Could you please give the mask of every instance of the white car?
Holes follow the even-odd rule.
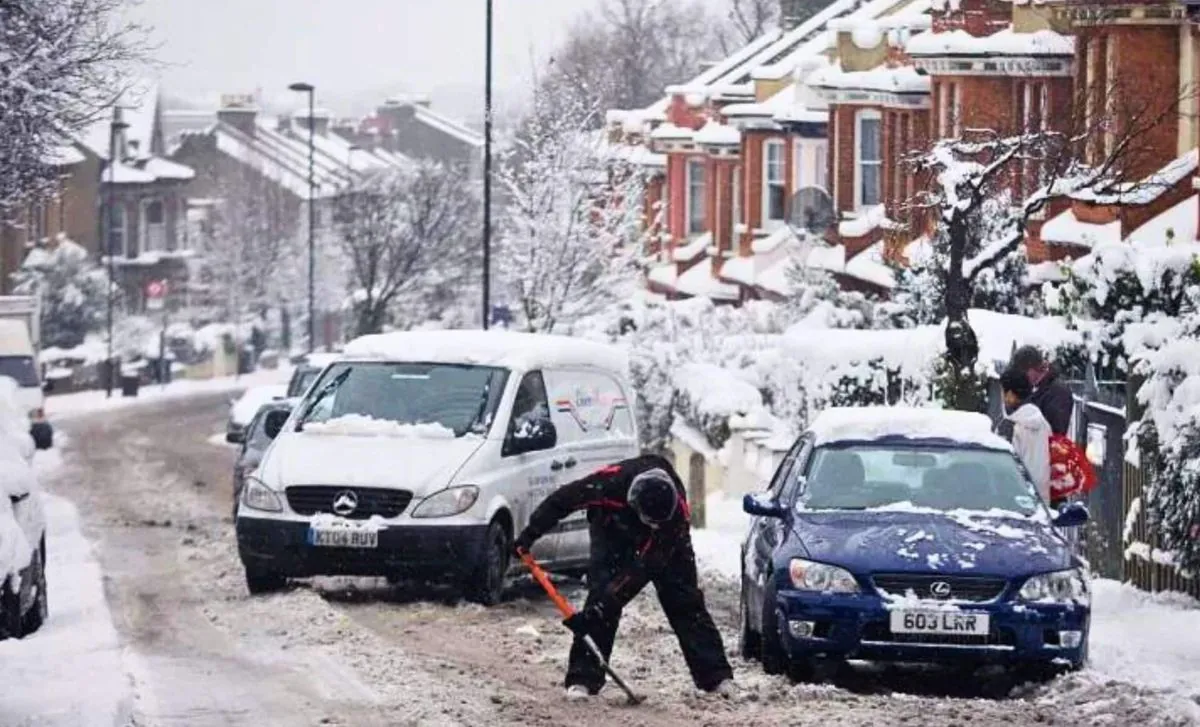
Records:
[[[19,385],[9,377],[0,376],[0,480],[4,494],[0,498],[0,586],[0,638],[21,638],[38,630],[48,615],[45,567],[46,561],[46,527],[44,506],[36,475],[32,466],[35,444],[29,430],[28,417],[18,395]]]
[[[249,590],[254,594],[284,587],[287,578],[326,575],[386,576],[394,580],[415,579],[457,584],[471,600],[491,605],[500,598],[510,566],[510,544],[541,500],[557,487],[638,452],[636,422],[625,354],[614,347],[573,338],[492,331],[433,331],[366,336],[350,343],[339,360],[329,365],[292,412],[271,412],[263,425],[273,440],[254,475],[248,476],[238,508],[236,532]],[[537,543],[533,555],[556,570],[583,568],[589,557],[588,522],[579,512]]]
[[[242,443],[246,428],[263,405],[276,400],[284,399],[287,394],[288,385],[264,385],[249,388],[236,400],[232,401],[226,431],[226,441],[235,444]]]

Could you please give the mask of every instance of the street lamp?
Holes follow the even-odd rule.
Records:
[[[315,227],[316,223],[315,206],[314,145],[315,122],[314,95],[315,89],[312,84],[300,82],[289,85],[289,90],[307,94],[309,111],[308,122],[309,131],[308,148],[308,184],[309,188],[308,211],[309,220],[308,231],[308,340],[308,353],[315,351],[314,327],[315,323]]]
[[[104,217],[106,225],[102,238],[108,251],[107,270],[108,275],[107,306],[107,367],[105,387],[107,398],[111,398],[115,371],[113,348],[114,298],[113,291],[115,283],[115,251],[112,244],[112,235],[115,219],[114,215],[115,209],[115,173],[118,162],[118,140],[120,133],[130,126],[123,121],[120,107],[114,105],[112,121],[110,125],[110,141],[108,170],[109,174]],[[122,216],[122,224],[124,229],[124,220]]]
[[[490,310],[490,278],[491,196],[492,98],[493,15],[493,0],[487,0],[486,9],[485,74],[484,140],[483,189],[483,255],[482,288],[482,327],[485,331],[489,328]]]

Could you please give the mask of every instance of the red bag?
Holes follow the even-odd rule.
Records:
[[[1051,467],[1050,486],[1052,499],[1059,500],[1073,495],[1089,493],[1096,487],[1097,476],[1093,466],[1082,449],[1072,440],[1064,435],[1053,434],[1050,439],[1050,463]]]

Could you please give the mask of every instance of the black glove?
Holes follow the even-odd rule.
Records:
[[[519,558],[526,553],[530,552],[534,541],[526,536],[524,532],[518,536],[513,545],[513,549],[517,556]]]
[[[600,614],[598,610],[593,607],[579,611],[563,621],[563,625],[569,629],[577,636],[581,638],[589,635],[595,629],[600,619]]]

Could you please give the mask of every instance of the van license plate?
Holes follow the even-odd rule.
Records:
[[[892,633],[905,634],[929,633],[985,636],[989,634],[990,614],[978,613],[943,611],[923,611],[903,610],[890,613],[890,629]]]
[[[364,530],[341,528],[331,529],[309,528],[309,541],[311,545],[319,547],[368,548],[378,548],[378,532],[373,530]]]

